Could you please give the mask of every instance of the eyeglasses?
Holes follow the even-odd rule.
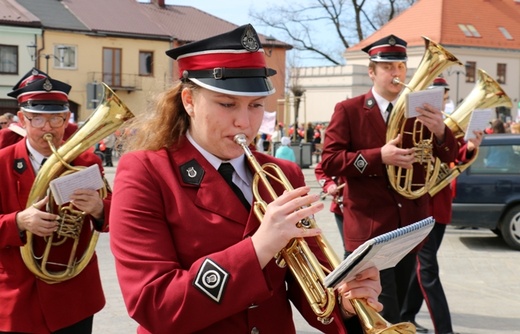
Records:
[[[5,125],[9,123],[6,122],[0,122],[0,125]]]
[[[25,118],[29,120],[32,127],[37,128],[43,128],[48,121],[49,123],[52,128],[56,128],[61,127],[64,123],[66,119],[65,117],[59,116],[55,116],[48,118],[47,118],[43,116],[36,116],[32,118],[27,117],[27,115],[24,115]]]

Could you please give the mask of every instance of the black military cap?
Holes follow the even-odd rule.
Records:
[[[275,89],[268,77],[274,75],[276,71],[266,66],[264,51],[257,34],[252,25],[248,24],[226,33],[171,49],[166,52],[168,56],[178,61],[179,75],[184,80],[190,80],[200,86],[210,90],[231,95],[252,96],[262,96],[274,94]]]
[[[369,54],[371,61],[378,62],[406,62],[407,60],[406,48],[407,42],[394,35],[389,35],[369,45],[361,50]]]
[[[13,87],[13,91],[7,94],[7,95],[17,99],[21,109],[27,112],[44,113],[56,113],[69,111],[68,102],[68,94],[71,90],[71,86],[63,82],[51,78],[45,73],[34,68],[30,71]]]

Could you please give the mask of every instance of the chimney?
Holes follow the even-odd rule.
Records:
[[[151,2],[155,4],[159,7],[161,8],[165,8],[165,0],[152,0]]]

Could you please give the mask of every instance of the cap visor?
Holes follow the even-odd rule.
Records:
[[[24,106],[20,108],[25,112],[42,113],[53,113],[68,112],[69,110],[68,106],[60,105],[47,105],[41,104],[39,105]]]
[[[194,83],[206,89],[225,94],[241,96],[265,96],[273,94],[276,91],[271,82],[268,78],[260,77],[254,77],[252,78],[228,78],[224,79],[202,78],[190,78]]]

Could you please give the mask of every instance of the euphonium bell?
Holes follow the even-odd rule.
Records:
[[[450,115],[446,115],[445,124],[453,133],[456,138],[461,138],[465,136],[465,133],[471,117],[473,110],[490,108],[499,106],[512,107],[511,100],[497,82],[483,70],[479,69],[477,75],[477,81],[473,89],[460,106]],[[452,166],[443,165],[436,181],[434,185],[429,190],[428,192],[432,197],[445,187],[472,164],[478,156],[478,149],[476,149],[471,159],[464,163]]]
[[[52,135],[48,134],[45,135],[53,153],[39,171],[32,186],[27,203],[27,207],[40,200],[48,194],[50,198],[46,210],[59,215],[58,230],[52,235],[44,240],[46,245],[44,252],[40,257],[36,255],[33,249],[33,239],[39,238],[28,231],[26,232],[27,242],[21,249],[22,259],[30,271],[39,278],[48,283],[58,283],[72,278],[79,274],[88,264],[93,255],[98,238],[99,232],[92,228],[89,245],[82,256],[77,256],[76,252],[83,225],[84,213],[75,209],[72,205],[61,207],[55,213],[53,196],[49,189],[49,183],[54,179],[66,174],[78,171],[82,167],[74,167],[68,164],[81,154],[112,133],[126,121],[134,117],[130,111],[107,85],[103,83],[104,94],[100,104],[94,112],[80,129],[75,132],[58,150],[52,144]],[[48,262],[52,247],[58,247],[70,239],[73,243],[67,263]],[[58,271],[51,271],[46,266],[62,267],[65,269]],[[105,187],[102,191],[101,197],[106,193],[107,184],[105,179]]]
[[[331,315],[336,305],[336,294],[332,288],[327,288],[324,283],[325,277],[330,271],[321,264],[309,247],[304,238],[295,238],[275,256],[276,263],[281,267],[288,266],[291,272],[304,292],[307,300],[319,320],[324,324],[330,324],[333,319]],[[270,201],[275,200],[278,196],[270,181],[277,183],[285,190],[289,191],[294,189],[281,169],[275,163],[267,163],[261,166],[255,158],[247,145],[246,135],[238,134],[234,137],[234,141],[242,147],[250,164],[254,171],[252,189],[255,200],[253,208],[255,215],[261,222],[266,212],[268,203],[260,195],[260,185],[269,195]],[[363,300],[350,300],[360,319],[365,334],[415,334],[415,326],[410,323],[390,324]],[[338,257],[324,236],[320,235],[314,237],[320,249],[327,260],[331,269],[337,268],[340,262]],[[298,223],[301,228],[318,228],[314,217],[306,217]]]
[[[412,169],[406,169],[392,165],[386,166],[390,184],[398,193],[407,198],[414,199],[426,194],[436,181],[440,170],[441,163],[439,159],[433,156],[433,147],[431,135],[426,136],[423,125],[416,120],[412,129],[405,129],[406,121],[405,113],[407,95],[412,91],[418,91],[427,88],[435,78],[446,68],[455,64],[463,65],[455,56],[438,44],[423,36],[425,43],[425,52],[416,72],[408,85],[401,83],[398,79],[393,81],[394,84],[401,84],[407,87],[409,91],[403,91],[400,95],[390,115],[387,125],[386,142],[396,138],[400,133],[401,137],[401,144],[410,142],[415,150],[415,162]],[[421,169],[416,173],[422,173],[422,180],[419,182],[414,181],[414,169]],[[404,140],[410,136],[412,140]]]

